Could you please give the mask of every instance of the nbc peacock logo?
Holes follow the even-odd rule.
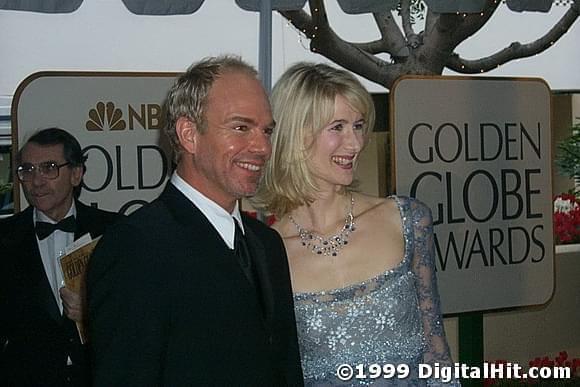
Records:
[[[106,129],[113,131],[114,130],[125,130],[127,125],[125,120],[123,118],[123,113],[120,108],[116,108],[113,102],[109,101],[107,102],[98,102],[95,108],[90,109],[89,114],[89,120],[87,120],[85,126],[88,131],[102,131]]]

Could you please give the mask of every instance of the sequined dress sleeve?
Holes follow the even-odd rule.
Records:
[[[447,365],[451,362],[442,322],[434,265],[432,224],[430,210],[419,201],[403,197],[393,197],[400,209],[405,243],[404,257],[397,266],[363,282],[338,289],[312,293],[296,293],[294,297],[299,343],[306,386],[353,386],[362,385],[385,386],[418,386],[459,385],[459,381],[451,380],[450,384],[443,384],[439,379],[419,377],[419,364],[424,363]],[[370,378],[369,364],[388,364],[409,366],[409,374],[405,379],[391,378]],[[353,376],[348,380],[341,380],[337,375],[337,370],[343,363],[353,367]]]

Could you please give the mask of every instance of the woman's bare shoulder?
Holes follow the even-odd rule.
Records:
[[[373,196],[361,193],[353,193],[355,204],[355,217],[367,217],[381,219],[385,220],[393,217],[398,220],[399,214],[398,205],[392,197],[385,198]]]

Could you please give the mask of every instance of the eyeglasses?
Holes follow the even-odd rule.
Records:
[[[27,163],[20,165],[17,169],[17,173],[18,177],[21,182],[25,182],[32,181],[35,171],[40,174],[40,176],[44,177],[48,179],[55,179],[59,176],[59,172],[60,168],[66,166],[70,164],[70,162],[66,162],[62,164],[58,164],[54,161],[48,161],[36,164]]]

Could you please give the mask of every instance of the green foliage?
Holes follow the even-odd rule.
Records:
[[[11,183],[7,183],[5,184],[0,184],[0,194],[7,193],[5,192],[10,192],[12,189],[13,184]]]
[[[557,146],[557,153],[555,163],[560,173],[571,178],[573,178],[580,175],[580,124],[572,126],[572,135],[561,142]]]

